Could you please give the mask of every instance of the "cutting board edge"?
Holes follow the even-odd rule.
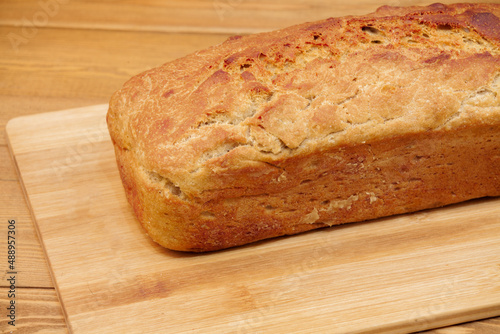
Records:
[[[33,114],[14,117],[8,120],[6,124],[6,136],[9,137],[9,132],[12,132],[11,128],[16,126],[16,123],[22,121],[26,119],[33,119],[42,118],[46,116],[49,116],[57,114],[69,114],[80,111],[89,111],[89,109],[93,111],[101,111],[105,108],[107,109],[109,105],[107,102],[103,104],[91,105],[80,107],[45,112]]]

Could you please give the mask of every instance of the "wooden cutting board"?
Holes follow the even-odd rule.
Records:
[[[229,250],[205,254],[187,254],[166,250],[151,242],[134,218],[123,191],[105,121],[106,105],[41,114],[13,119],[7,125],[10,147],[20,173],[70,329],[75,333],[323,333],[393,333],[417,331],[487,317],[500,315],[500,198],[483,199],[443,208],[367,222],[322,229],[296,236],[279,238]]]

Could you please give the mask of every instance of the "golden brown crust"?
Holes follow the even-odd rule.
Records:
[[[296,233],[318,227],[368,219],[444,205],[477,197],[500,195],[499,141],[500,119],[500,5],[486,4],[434,5],[426,7],[383,7],[368,16],[338,18],[300,25],[273,32],[247,36],[236,36],[221,44],[140,74],[131,79],[111,98],[108,123],[127,196],[139,220],[154,240],[166,247],[179,250],[204,251],[225,248],[280,235]]]

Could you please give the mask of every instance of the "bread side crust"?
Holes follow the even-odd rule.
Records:
[[[326,20],[259,35],[233,38],[220,45],[144,73],[131,79],[111,100],[108,122],[128,199],[141,223],[155,241],[168,248],[187,251],[207,251],[221,249],[281,235],[292,234],[320,227],[370,219],[445,205],[479,197],[500,195],[499,141],[500,125],[500,5],[458,5],[402,8],[384,7],[371,15]]]
[[[299,184],[286,191],[270,191],[271,187],[262,187],[260,194],[247,196],[226,196],[203,203],[182,200],[179,196],[173,196],[157,182],[151,182],[141,169],[134,166],[133,159],[126,151],[117,151],[119,166],[129,200],[143,226],[155,241],[167,248],[185,251],[211,251],[249,243],[268,238],[298,233],[316,228],[366,220],[446,205],[479,197],[500,195],[500,125],[478,124],[473,127],[464,128],[460,131],[446,130],[402,136],[359,145],[345,145],[325,151],[288,160],[281,170],[276,182],[290,178]]]

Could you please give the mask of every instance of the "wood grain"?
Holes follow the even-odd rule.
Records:
[[[46,260],[34,229],[30,212],[27,208],[21,186],[18,181],[16,171],[13,165],[6,146],[0,146],[0,157],[2,157],[0,164],[0,200],[4,209],[0,211],[0,226],[4,227],[0,230],[0,249],[7,249],[7,230],[5,227],[8,221],[14,219],[16,222],[16,246],[17,250],[16,259],[16,270],[19,274],[17,281],[17,286],[22,287],[53,287],[53,283],[47,269]],[[0,287],[8,286],[5,280],[7,275],[5,270],[0,270]],[[3,269],[7,261],[2,261],[0,268]]]
[[[371,223],[351,224],[286,238],[281,238],[225,251],[201,255],[184,254],[166,250],[152,243],[137,223],[125,199],[115,164],[114,155],[104,121],[106,106],[87,108],[17,118],[9,123],[7,131],[71,327],[74,333],[111,332],[154,332],[161,328],[178,333],[194,330],[201,332],[221,332],[233,330],[256,332],[271,329],[290,332],[407,332],[438,327],[500,314],[500,210],[498,199],[479,200],[439,209],[383,219]],[[136,312],[148,304],[148,313],[138,318]],[[102,324],[97,331],[95,322]]]
[[[375,11],[379,7],[383,5],[405,6],[412,5],[428,5],[436,1],[416,0],[369,0],[363,1],[323,0],[302,1],[226,0],[199,0],[193,1],[177,0],[163,1],[159,0],[137,1],[123,1],[118,7],[115,2],[106,2],[75,0],[49,0],[45,2],[61,4],[44,9],[37,0],[20,1],[12,0],[5,0],[0,3],[0,23],[20,27],[16,32],[22,36],[23,21],[28,28],[30,22],[40,22],[49,27],[80,28],[111,30],[178,32],[215,33],[252,33],[276,29],[303,22],[347,15],[360,15]],[[476,1],[468,2],[485,2],[495,3],[496,0],[488,0]],[[449,0],[442,0],[441,3],[452,3],[457,1]]]
[[[0,182],[17,182],[18,178],[17,179],[17,174],[11,159],[9,157],[9,152],[7,146],[0,146],[0,155],[7,158],[0,160]],[[1,193],[0,194],[2,196],[6,196],[10,193],[6,191]],[[4,190],[4,187],[0,188]]]
[[[9,42],[5,38],[10,28],[0,28],[1,44],[5,54],[2,58],[1,69],[1,94],[13,96],[21,94],[52,97],[104,96],[109,97],[110,93],[119,88],[125,80],[140,72],[208,46],[222,42],[230,35],[205,35],[179,34],[133,33],[112,31],[100,32],[85,30],[61,30],[43,29],[29,43],[26,48],[20,47],[17,52],[9,46]],[[47,82],[51,83],[50,87],[42,85]]]
[[[479,333],[486,334],[494,334],[499,333],[500,323],[500,318],[496,318],[492,319],[487,319],[482,321],[462,324],[459,325],[422,332],[422,334],[475,334]]]
[[[7,322],[11,320],[5,316],[5,311],[2,312],[2,317],[0,317],[0,329],[2,333],[31,334],[63,334],[68,332],[57,296],[54,289],[32,288],[18,288],[16,291],[16,316],[15,327],[10,326]],[[7,297],[8,288],[0,288],[0,305],[7,305],[10,301]]]
[[[145,70],[225,40],[230,35],[163,34],[143,32],[132,32],[81,30],[40,29],[36,37],[17,51],[11,48],[6,37],[12,28],[0,27],[0,96],[2,100],[0,111],[4,117],[0,118],[0,126],[4,128],[7,120],[13,117],[38,112],[57,110],[80,106],[107,103],[112,93],[133,75]],[[5,136],[0,136],[0,145],[5,143]]]

